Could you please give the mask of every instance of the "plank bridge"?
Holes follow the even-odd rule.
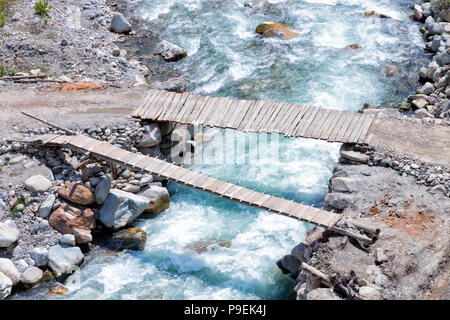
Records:
[[[262,209],[327,228],[332,228],[340,220],[341,215],[285,199],[259,192],[231,183],[220,180],[170,163],[156,158],[143,155],[139,153],[134,153],[115,146],[107,142],[101,141],[82,135],[62,135],[48,134],[32,138],[26,141],[39,145],[56,146],[70,149],[77,152],[90,153],[91,157],[134,170],[144,171],[164,178],[170,181],[188,186],[192,188],[208,192],[239,203]]]
[[[325,140],[329,142],[355,143],[369,143],[370,137],[368,133],[374,119],[373,115],[338,110],[322,109],[310,106],[303,106],[258,100],[238,100],[225,97],[210,97],[187,93],[176,93],[160,90],[151,90],[142,105],[134,112],[133,116],[143,119],[148,119],[156,121],[171,121],[186,124],[201,125],[224,128],[229,128],[246,132],[277,133],[292,137],[301,137]]]

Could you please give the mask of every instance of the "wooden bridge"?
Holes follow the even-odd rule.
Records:
[[[101,141],[82,135],[62,135],[46,134],[48,135],[39,136],[26,141],[42,145],[57,146],[71,149],[78,152],[89,152],[91,157],[131,169],[143,171],[160,176],[166,179],[189,187],[208,192],[233,201],[273,212],[327,228],[332,228],[341,217],[341,215],[295,202],[242,187],[238,185],[220,180],[155,158],[132,152],[122,149],[106,142]]]
[[[319,108],[308,106],[302,106],[257,100],[237,100],[224,97],[209,97],[186,93],[176,93],[159,90],[151,90],[142,105],[134,112],[133,116],[158,121],[170,121],[182,123],[234,129],[246,132],[278,133],[286,136],[310,138],[325,140],[329,142],[355,143],[368,143],[370,136],[368,132],[373,120],[373,115],[344,111]]]

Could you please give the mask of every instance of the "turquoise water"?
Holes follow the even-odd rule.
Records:
[[[207,95],[254,98],[355,111],[366,101],[376,105],[387,105],[399,103],[414,90],[416,74],[420,65],[423,44],[418,25],[408,20],[410,2],[389,0],[373,1],[337,0],[275,1],[265,10],[254,11],[244,6],[245,1],[254,4],[262,1],[139,0],[142,17],[163,26],[165,30],[161,37],[185,48],[190,56],[175,65],[191,80],[189,91]],[[114,257],[101,256],[89,259],[69,282],[70,293],[63,298],[78,299],[287,299],[293,281],[279,271],[275,263],[303,238],[309,226],[291,219],[239,204],[175,184],[168,184],[172,202],[169,209],[155,218],[139,220],[134,224],[148,233],[147,246],[143,252],[121,253]],[[321,207],[340,145],[336,144],[273,136],[279,147],[276,158],[265,146],[259,147],[259,157],[251,157],[258,147],[252,142],[264,135],[236,133],[233,141],[247,146],[245,150],[237,153],[235,159],[239,164],[218,162],[193,164],[193,169],[255,189]],[[292,40],[262,39],[254,34],[254,30],[261,21],[274,21],[288,24],[301,31],[301,36]],[[199,254],[185,247],[193,242],[208,239],[230,240],[231,247],[221,247]],[[213,129],[205,133],[214,138],[206,146],[206,161],[210,151],[219,145],[224,131]],[[382,20],[364,17],[365,10],[375,10],[405,21]],[[385,65],[396,65],[400,73],[393,77],[385,77]],[[342,48],[357,42],[362,48],[355,51]],[[225,151],[229,154],[234,146],[225,146]]]

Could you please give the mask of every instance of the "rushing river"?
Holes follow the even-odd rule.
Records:
[[[355,111],[365,103],[387,106],[402,102],[414,89],[420,61],[425,60],[419,25],[409,20],[411,2],[394,0],[312,0],[270,1],[271,5],[261,6],[262,1],[228,0],[140,0],[140,14],[149,21],[159,18],[165,30],[161,37],[186,49],[189,57],[175,64],[191,81],[189,91],[206,95],[225,96],[247,99],[260,99]],[[113,256],[90,257],[68,285],[70,292],[62,298],[85,299],[287,299],[293,280],[280,272],[275,263],[305,237],[308,225],[285,217],[248,207],[211,195],[174,184],[168,184],[172,202],[169,209],[155,218],[138,220],[134,224],[148,232],[147,246],[143,252],[126,252]],[[339,145],[279,136],[279,158],[261,148],[259,158],[247,160],[256,147],[253,143],[236,156],[239,164],[210,163],[193,165],[194,169],[262,191],[320,207],[327,190],[328,181],[332,173],[333,163],[337,161]],[[253,32],[261,21],[275,21],[291,25],[302,33],[299,37],[291,40],[262,39]],[[199,254],[186,247],[197,240],[220,239],[229,241],[230,245]],[[404,21],[364,17],[366,10],[375,10]],[[391,78],[385,75],[385,65],[395,65],[400,72]],[[237,133],[236,138],[241,143],[254,139],[256,134]],[[212,130],[216,137],[205,149],[213,148],[220,143],[220,130]],[[343,49],[354,42],[361,46],[359,50]],[[255,9],[244,5],[248,1]]]

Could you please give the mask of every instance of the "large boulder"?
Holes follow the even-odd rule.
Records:
[[[105,226],[114,229],[118,229],[127,225],[137,218],[148,206],[151,203],[148,199],[142,196],[116,189],[112,189],[99,211],[99,219]]]
[[[155,49],[155,55],[161,55],[164,59],[166,61],[171,62],[175,62],[180,60],[187,56],[187,54],[185,50],[184,50],[180,47],[165,40],[163,40],[163,41],[159,43]]]
[[[94,212],[88,208],[76,207],[63,202],[60,207],[52,213],[49,219],[50,226],[62,234],[70,234],[74,235],[77,243],[88,243],[92,241],[91,231],[95,226]]]
[[[0,273],[0,300],[3,300],[11,294],[12,287],[13,285],[11,279],[5,275],[1,272]]]
[[[79,247],[65,247],[58,245],[52,247],[48,250],[48,254],[49,266],[53,271],[56,277],[59,278],[67,276],[74,272],[77,268],[84,260],[84,256],[81,251]]]
[[[44,247],[35,247],[37,248],[33,248],[30,252],[30,256],[33,261],[34,261],[36,267],[37,266],[46,266],[48,263],[48,250]]]
[[[5,223],[1,222],[0,223],[0,248],[5,248],[10,246],[15,243],[18,239],[19,235],[19,231],[15,228]]]
[[[167,189],[163,187],[155,186],[151,186],[150,188],[139,193],[138,195],[142,196],[146,198],[150,201],[149,204],[145,210],[146,213],[157,214],[168,209],[170,205],[170,196]]]
[[[272,22],[264,22],[260,24],[256,28],[255,32],[264,36],[265,37],[272,37],[293,38],[299,36],[300,34],[297,30],[289,26],[280,23]]]
[[[137,250],[141,251],[144,250],[147,238],[146,232],[136,227],[132,227],[127,229],[116,232],[113,236],[113,246],[115,250]]]
[[[48,196],[41,205],[38,211],[39,216],[43,218],[47,218],[49,215],[52,209],[54,203],[56,199],[56,195],[52,194]]]
[[[51,181],[41,175],[34,175],[36,176],[32,176],[29,178],[24,182],[25,186],[25,187],[28,191],[37,192],[44,192],[48,190],[52,185]]]
[[[297,258],[292,255],[285,255],[284,257],[277,262],[278,267],[280,268],[282,272],[286,274],[289,273],[293,274],[296,278],[297,277],[300,271],[300,267],[301,263]]]
[[[329,288],[318,288],[311,291],[307,294],[307,300],[342,300],[337,294],[335,291]]]
[[[7,276],[7,277],[11,279],[11,280],[14,286],[15,285],[19,283],[21,279],[21,276],[19,272],[12,261],[6,258],[0,258],[0,272]]]
[[[340,210],[342,210],[351,205],[354,201],[354,196],[353,196],[349,194],[341,193],[337,193],[331,192],[333,193],[329,193],[325,196],[324,203],[324,207],[328,207],[333,208]]]
[[[140,142],[137,145],[138,148],[145,147],[152,147],[157,145],[161,142],[162,138],[161,132],[159,127],[157,123],[153,123],[145,126],[144,125],[144,130],[145,130]]]
[[[41,281],[43,277],[43,274],[42,270],[36,267],[32,266],[32,267],[27,268],[23,274],[22,275],[22,283],[23,283],[25,287],[32,287],[36,285]]]
[[[103,177],[98,183],[95,187],[95,192],[94,192],[96,203],[100,205],[103,204],[107,197],[110,191],[112,182],[111,183],[111,179]]]
[[[331,179],[331,188],[332,192],[342,192],[349,193],[358,191],[360,188],[361,183],[361,179],[357,178],[343,177],[336,177]]]
[[[93,193],[85,186],[79,183],[73,182],[67,182],[64,186],[57,188],[58,195],[65,199],[77,204],[84,205],[89,205],[95,202],[95,197]]]
[[[111,21],[110,30],[111,30],[117,33],[127,33],[131,31],[132,30],[132,26],[131,25],[124,16],[120,13],[114,13],[114,15]]]

